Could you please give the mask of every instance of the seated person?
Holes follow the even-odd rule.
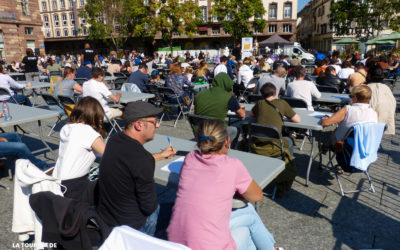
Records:
[[[57,83],[54,89],[54,94],[52,95],[56,96],[60,95],[67,96],[73,98],[74,94],[77,93],[82,93],[83,91],[82,86],[74,80],[75,76],[75,70],[69,67],[65,67],[67,68],[64,68],[64,72],[63,79]]]
[[[163,86],[163,83],[161,81],[160,72],[157,70],[153,70],[151,73],[151,77],[150,84],[153,84],[157,86]]]
[[[396,53],[395,52],[392,56],[394,63],[394,65],[390,67],[390,71],[391,70],[388,76],[388,78],[395,77],[396,77],[400,76],[400,62],[399,55]]]
[[[146,64],[145,63],[141,63],[136,71],[131,74],[128,80],[128,83],[132,83],[136,85],[140,90],[143,93],[147,92],[147,88],[146,85],[151,79],[149,75],[148,68]]]
[[[347,82],[347,87],[350,89],[356,86],[367,83],[366,82],[367,73],[365,70],[364,64],[360,62],[359,62],[355,64],[355,73],[351,74],[348,79]]]
[[[321,97],[321,93],[320,93],[315,85],[312,81],[308,81],[304,80],[306,75],[306,71],[304,70],[306,69],[301,66],[299,66],[294,69],[296,74],[296,80],[288,84],[287,89],[287,94],[288,96],[304,100],[307,104],[308,108],[308,110],[314,110],[312,104],[312,97],[319,98]]]
[[[338,77],[341,79],[348,79],[350,75],[354,73],[355,72],[353,68],[352,69],[352,65],[348,60],[344,61],[342,65],[342,69],[338,72]]]
[[[82,98],[76,103],[74,108],[71,113],[69,122],[61,129],[60,134],[59,155],[54,169],[52,175],[61,180],[63,185],[67,186],[65,197],[86,201],[91,201],[91,193],[88,189],[90,182],[88,178],[89,171],[96,158],[95,152],[103,156],[105,147],[105,143],[102,137],[106,135],[103,122],[104,116],[104,110],[98,101],[92,97],[88,96]]]
[[[108,105],[108,98],[117,103],[122,95],[121,91],[115,95],[109,90],[103,81],[104,80],[105,72],[101,68],[95,67],[92,72],[92,78],[88,81],[83,84],[83,97],[88,96],[93,97],[99,101],[104,110],[106,115],[110,119],[122,116],[122,110],[115,108],[110,108]]]
[[[108,66],[107,68],[107,72],[111,74],[113,77],[114,75],[114,73],[121,72],[121,61],[115,56],[117,55],[113,55],[111,58],[111,62]]]
[[[133,69],[129,60],[126,60],[123,65],[121,69],[121,73],[123,73],[127,76],[131,76],[130,75],[133,71]]]
[[[182,97],[190,96],[190,92],[189,91],[184,89],[184,87],[193,87],[194,85],[193,83],[189,81],[187,77],[182,74],[182,70],[181,65],[177,64],[173,66],[172,67],[169,75],[166,79],[165,83],[166,87],[172,88],[181,100]],[[170,101],[172,102],[176,102],[176,97],[174,96],[169,96]]]
[[[76,78],[80,78],[89,80],[90,78],[91,80],[92,69],[92,65],[90,61],[85,61],[76,71],[75,79]]]
[[[53,72],[54,73],[61,73],[62,71],[62,69],[60,65],[53,60],[51,59],[53,58],[48,58],[47,63],[47,68],[46,66],[47,71],[49,74]]]
[[[341,83],[341,81],[337,76],[335,68],[332,66],[328,66],[323,74],[316,79],[316,82],[318,85],[325,86],[333,87],[339,90]]]
[[[230,140],[223,122],[216,120],[210,120],[200,125],[196,136],[198,150],[193,151],[188,154],[182,167],[176,199],[167,233],[169,241],[180,243],[194,249],[274,249],[275,240],[272,235],[266,228],[250,202],[260,201],[263,195],[261,189],[254,181],[243,164],[237,159],[227,156]],[[235,193],[249,203],[243,207],[232,210],[233,197]],[[240,228],[244,228],[252,236],[244,237]]]
[[[327,152],[327,149],[336,144],[336,142],[343,141],[344,138],[347,132],[354,124],[359,123],[366,123],[370,122],[377,123],[378,121],[378,115],[376,111],[370,108],[369,104],[371,97],[372,93],[370,88],[366,85],[360,85],[355,87],[351,91],[352,103],[351,105],[347,105],[335,113],[330,117],[325,116],[321,118],[321,125],[324,127],[330,126],[334,124],[338,124],[338,126],[327,143],[321,147],[323,153]],[[336,173],[343,173],[343,169],[338,168]]]
[[[13,89],[12,88],[22,89],[26,87],[32,86],[32,83],[29,82],[25,84],[19,83],[12,78],[7,74],[5,74],[4,69],[2,65],[0,65],[0,87],[7,89],[11,96],[15,97],[13,98],[12,98],[8,95],[0,95],[0,101],[6,101],[12,103],[14,103],[14,98],[18,103],[22,103],[28,106],[32,106],[32,105],[28,97],[24,95],[14,93]]]
[[[255,87],[255,84],[249,84],[249,83],[253,78],[253,71],[250,67],[251,63],[251,60],[247,58],[245,60],[244,58],[243,64],[239,69],[237,79],[237,85],[235,85],[235,87],[234,91],[236,95],[239,95],[239,90],[243,90],[247,88],[249,88],[250,89]]]
[[[256,94],[261,95],[261,91],[260,93],[261,88],[265,83],[270,82],[268,83],[273,83],[277,90],[277,97],[280,95],[284,95],[286,88],[285,78],[286,74],[286,69],[280,64],[274,64],[273,73],[269,74],[271,75],[266,75],[259,79],[259,80],[256,87],[254,88],[253,93]]]
[[[382,83],[382,80],[385,78],[383,70],[378,66],[374,66],[369,68],[367,77],[368,81],[368,86],[372,92],[370,103],[370,107],[376,111],[379,115],[378,120],[379,123],[385,123],[387,127],[385,133],[386,134],[395,134],[395,126],[396,104],[396,100],[391,89],[387,85]]]
[[[122,225],[126,225],[152,236],[155,232],[159,209],[154,180],[155,161],[172,157],[175,153],[172,147],[168,147],[159,153],[151,154],[142,146],[147,142],[152,140],[159,125],[157,117],[163,110],[154,106],[146,102],[139,101],[127,103],[124,114],[125,131],[113,134],[108,140],[99,169],[99,201],[98,212],[108,226],[113,227]]]
[[[260,124],[270,125],[276,127],[282,134],[283,117],[287,117],[292,121],[296,123],[301,122],[300,116],[294,112],[290,106],[285,100],[277,99],[277,91],[275,85],[271,83],[266,83],[262,86],[260,91],[263,99],[258,101],[251,111],[250,116],[256,118],[256,122]],[[284,137],[284,142],[285,148],[288,148],[293,157],[293,140],[289,137]]]
[[[34,156],[26,145],[21,140],[17,133],[0,133],[0,157],[7,157],[10,162],[12,171],[14,171],[15,163],[15,159],[26,159],[42,170],[47,170],[50,166],[45,162],[39,159]],[[0,117],[2,117],[4,113],[0,112]]]
[[[237,100],[232,94],[233,81],[231,79],[226,73],[219,73],[213,80],[212,85],[213,87],[202,91],[195,96],[195,114],[198,115],[207,116],[224,122],[227,116],[228,110],[234,112],[241,118],[245,118],[245,112],[244,107],[240,107],[240,106]],[[238,134],[238,129],[233,126],[229,126],[227,129],[232,142],[236,139]]]

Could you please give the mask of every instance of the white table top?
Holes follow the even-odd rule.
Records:
[[[119,103],[127,104],[127,103],[131,102],[140,101],[138,100],[153,98],[154,96],[154,94],[144,93],[138,93],[122,91],[112,90],[111,91],[115,96],[117,92],[121,92],[122,94]]]
[[[32,86],[28,87],[23,88],[25,89],[32,89],[45,88],[53,86],[55,86],[55,84],[47,82],[31,81],[18,81],[18,83],[25,84],[30,83],[28,82],[32,83]]]
[[[194,85],[193,89],[195,90],[200,89],[207,88],[207,89],[211,86],[207,83],[203,84]]]
[[[235,150],[229,150],[228,156],[237,158],[241,160],[254,180],[261,188],[265,187],[283,171],[285,166],[283,161],[279,159]],[[174,158],[155,162],[156,166],[154,178],[156,183],[167,186],[176,187],[179,181],[179,175],[175,173],[171,173],[166,171],[161,170],[161,168],[182,156],[176,156]],[[169,146],[167,136],[164,135],[156,134],[154,139],[143,146],[151,153],[156,153]],[[196,142],[188,140],[170,137],[172,145],[176,151],[191,151],[196,149]]]
[[[113,76],[105,76],[104,79],[104,81],[108,82],[109,81],[113,81],[117,79],[117,77]]]
[[[31,107],[23,105],[19,105],[11,103],[7,103],[10,109],[10,113],[13,119],[9,121],[5,121],[4,118],[0,118],[0,127],[3,128],[11,126],[18,125],[30,122],[47,119],[56,117],[59,115],[58,112],[53,111],[49,110]]]
[[[8,74],[11,76],[22,76],[26,74],[19,72],[18,72],[13,72]]]
[[[351,101],[351,99],[348,94],[331,93],[325,92],[321,92],[321,97],[319,98],[314,98],[313,100],[317,102],[321,102],[334,103],[343,104],[350,103]]]
[[[284,121],[283,126],[290,127],[298,128],[309,129],[317,131],[321,131],[324,129],[323,128],[320,122],[320,118],[323,114],[327,114],[332,115],[332,113],[327,112],[311,111],[299,108],[294,108],[293,110],[299,115],[301,119],[301,123],[296,123],[289,121]],[[255,105],[253,104],[244,104],[246,113],[247,120],[248,120],[252,118],[249,118],[249,113],[253,107]]]

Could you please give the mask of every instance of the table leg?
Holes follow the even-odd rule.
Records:
[[[47,149],[49,149],[49,150],[53,156],[53,157],[56,161],[56,156],[54,152],[47,143],[44,139],[43,134],[41,123],[41,122],[42,121],[38,120],[39,132],[39,137],[40,139]]]
[[[306,178],[306,182],[305,186],[308,187],[309,180],[309,176],[313,160],[314,147],[315,143],[315,137],[311,134],[313,133],[311,129],[310,131],[311,145],[311,151],[310,153],[308,166],[307,171]]]
[[[0,187],[2,187],[8,190],[11,189],[9,187],[2,182],[0,180]]]

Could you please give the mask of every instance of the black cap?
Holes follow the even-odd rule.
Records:
[[[131,102],[125,107],[124,112],[124,120],[125,126],[129,125],[129,124],[142,118],[156,116],[161,113],[163,109],[155,107],[155,106],[147,102],[139,101],[135,101],[137,102]]]

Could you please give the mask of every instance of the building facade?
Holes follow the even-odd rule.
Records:
[[[30,48],[38,55],[44,52],[44,41],[43,34],[41,30],[42,24],[40,17],[39,9],[37,1],[19,0],[0,0],[0,53],[1,59],[8,62],[15,61],[20,61],[26,54],[26,49]]]
[[[71,49],[75,50],[82,47],[82,43],[87,39],[87,25],[85,20],[77,17],[78,13],[84,6],[86,0],[37,0],[39,3],[40,13],[43,23],[43,33],[45,34],[46,48],[47,51],[53,51],[58,48]],[[227,46],[232,46],[232,40],[230,35],[224,32],[221,24],[216,18],[212,17],[211,12],[213,4],[213,0],[195,0],[202,11],[202,18],[204,22],[199,28],[198,32],[191,38],[177,34],[173,37],[174,45],[180,46],[184,49],[196,48],[201,49],[218,49]],[[263,32],[254,33],[254,37],[261,41],[276,33],[288,40],[294,41],[296,36],[297,6],[297,0],[261,0],[267,13],[262,17],[268,22]],[[146,46],[139,38],[133,41],[129,39],[130,47],[135,48],[134,46]],[[165,46],[162,41],[160,33],[154,37],[156,41],[155,46],[160,47]],[[100,44],[98,46],[105,46]]]
[[[312,47],[312,43],[313,21],[313,16],[312,5],[313,1],[310,1],[298,14],[297,32],[296,37],[298,42],[299,41],[300,42],[303,48],[310,48]]]

